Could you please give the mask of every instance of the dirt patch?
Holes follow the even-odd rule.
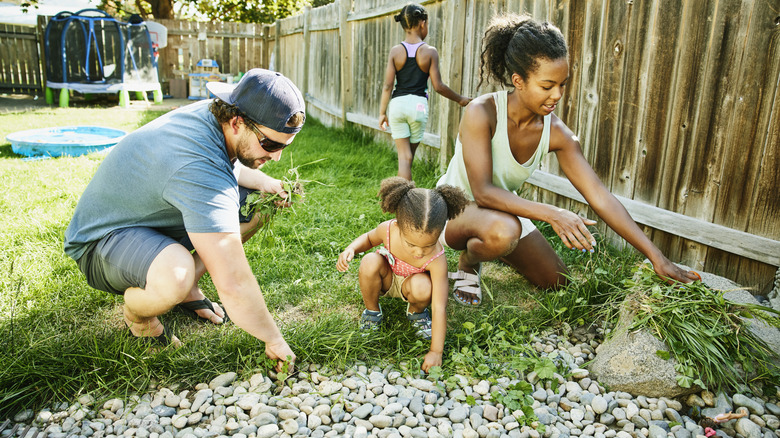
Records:
[[[0,113],[9,113],[24,112],[41,108],[44,108],[48,106],[45,101],[45,99],[35,96],[23,95],[14,95],[2,94],[0,97]]]

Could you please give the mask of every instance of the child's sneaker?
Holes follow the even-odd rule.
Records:
[[[407,312],[406,314],[407,318],[416,330],[417,336],[425,340],[431,340],[432,336],[431,332],[432,330],[432,321],[430,313],[426,307],[422,312],[414,313],[410,313],[407,306]]]
[[[372,311],[368,309],[365,309],[362,314],[360,320],[360,329],[366,331],[374,331],[378,330],[381,324],[383,319],[383,315],[380,307],[380,311]]]

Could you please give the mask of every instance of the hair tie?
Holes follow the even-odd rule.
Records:
[[[395,23],[396,22],[400,22],[402,18],[402,14],[400,13],[394,16]]]

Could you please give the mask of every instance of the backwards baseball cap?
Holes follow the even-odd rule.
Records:
[[[290,134],[298,133],[304,125],[293,127],[287,126],[288,120],[294,115],[300,112],[304,113],[305,121],[305,104],[300,90],[286,77],[280,73],[259,68],[255,68],[248,71],[237,84],[229,84],[221,82],[210,82],[206,84],[208,90],[226,103],[234,105],[255,123],[279,132]]]

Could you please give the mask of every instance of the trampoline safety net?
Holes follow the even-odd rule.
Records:
[[[156,55],[147,27],[139,17],[134,17],[128,22],[122,22],[97,9],[85,9],[75,13],[67,12],[60,12],[48,23],[45,33],[45,51],[47,83],[65,85],[72,84],[105,84],[108,90],[117,88],[110,85],[137,83],[158,83]],[[79,87],[67,87],[75,89]]]

